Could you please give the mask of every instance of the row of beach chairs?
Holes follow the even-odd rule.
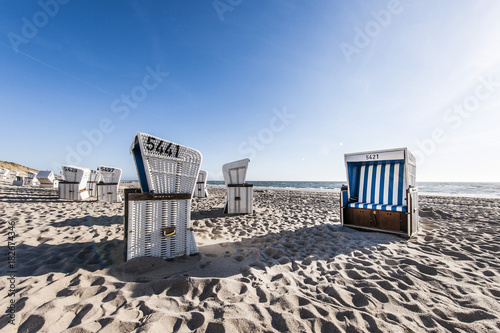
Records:
[[[96,197],[98,201],[117,202],[123,202],[119,191],[119,187],[122,171],[120,168],[105,166],[100,166],[95,170],[76,166],[64,165],[62,168],[62,173],[63,181],[59,182],[59,199],[76,200],[74,201],[84,200],[90,197]]]
[[[206,172],[199,172],[202,157],[199,151],[154,136],[139,132],[135,136],[130,149],[135,161],[141,189],[126,189],[125,194],[125,239],[127,246],[127,260],[144,256],[158,257],[167,259],[199,253],[190,223],[190,208],[193,195],[204,196],[205,190],[201,184],[206,181]],[[418,194],[415,184],[416,161],[414,157],[406,148],[345,155],[348,184],[342,188],[340,205],[342,225],[359,229],[388,232],[411,238],[418,229]],[[227,196],[223,213],[234,214],[253,213],[253,186],[245,182],[249,159],[244,159],[223,165],[223,174],[227,190]]]
[[[75,200],[75,201],[84,200],[90,197],[96,197],[98,201],[123,202],[118,190],[122,171],[118,168],[103,166],[99,166],[96,170],[68,165],[62,165],[61,180],[51,171],[27,172],[27,175],[20,175],[18,171],[12,185],[21,186],[39,186],[43,188],[51,188],[58,189],[60,199]]]
[[[124,191],[124,206],[126,254],[127,261],[137,257],[149,256],[170,259],[181,256],[197,254],[198,250],[191,225],[191,201],[193,197],[207,197],[207,171],[200,170],[202,156],[199,151],[149,134],[137,132],[130,147],[136,167],[140,188],[129,188]],[[415,186],[416,160],[407,148],[366,152],[344,155],[348,184],[342,187],[340,199],[341,225],[364,230],[388,232],[407,237],[414,235],[418,229],[418,192]],[[60,199],[83,200],[91,196],[97,196],[98,200],[121,202],[122,198],[118,192],[122,169],[102,166],[95,170],[73,166],[63,166],[63,179],[58,186]],[[250,159],[244,159],[223,165],[222,169],[227,192],[224,214],[253,214],[253,186],[245,181]],[[53,174],[39,174],[38,178],[42,184],[54,183]]]

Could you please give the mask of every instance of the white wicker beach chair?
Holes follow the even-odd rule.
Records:
[[[13,181],[13,185],[16,186],[23,186],[25,185],[25,181],[27,177],[27,174],[24,172],[16,172],[17,174],[14,180]]]
[[[29,171],[27,173],[27,177],[25,181],[25,185],[27,185],[38,186],[39,184],[37,177],[37,173]]]
[[[89,197],[97,197],[97,185],[101,179],[101,175],[99,171],[97,170],[90,169],[90,174],[89,179],[86,186],[87,190],[89,193]]]
[[[62,166],[62,174],[64,179],[65,180],[59,183],[59,198],[78,201],[87,199],[89,197],[89,193],[86,189],[86,185],[90,176],[90,169],[86,168],[79,167],[73,166]]]
[[[3,179],[8,179],[10,172],[10,170],[8,169],[1,169],[0,172],[0,177]]]
[[[40,187],[45,188],[58,188],[59,181],[56,179],[52,171],[39,171],[36,177],[40,183]]]
[[[253,214],[253,184],[245,184],[245,180],[248,167],[249,159],[241,160],[225,164],[222,168],[224,178],[227,189],[227,196],[224,208],[224,213],[229,214]]]
[[[206,188],[208,174],[205,170],[200,170],[193,195],[193,197],[199,197],[201,198],[208,197],[208,192]]]
[[[138,132],[134,138],[130,149],[134,158],[142,191],[129,189],[125,190],[125,234],[127,246],[127,260],[143,256],[159,257],[165,259],[169,259],[181,256],[197,254],[198,250],[190,224],[191,206],[191,199],[197,179],[202,159],[201,153],[196,150],[156,137],[143,133]]]
[[[348,186],[343,187],[341,193],[341,223],[345,226],[361,229],[381,231],[392,233],[411,238],[419,229],[418,210],[418,191],[415,186],[416,178],[416,160],[407,148],[396,149],[375,151],[361,153],[345,154],[345,158]]]
[[[101,181],[97,185],[97,197],[98,201],[118,202],[122,202],[122,198],[119,192],[119,186],[121,178],[122,170],[118,168],[106,166],[99,166],[98,171],[101,176]]]

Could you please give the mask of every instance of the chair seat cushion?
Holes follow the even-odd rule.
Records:
[[[383,204],[363,203],[357,202],[355,203],[349,203],[347,207],[356,208],[373,209],[387,211],[392,211],[407,212],[407,206],[401,205],[389,205]]]

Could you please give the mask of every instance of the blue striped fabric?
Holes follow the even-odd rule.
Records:
[[[404,175],[404,163],[391,163],[389,164],[383,164],[363,165],[360,167],[358,201],[361,203],[366,203],[384,205],[390,205],[401,206],[404,202],[404,183],[403,179]]]
[[[341,206],[343,207],[347,206],[348,202],[348,192],[346,191],[342,191],[341,194]]]
[[[381,210],[386,211],[391,211],[406,212],[407,210],[407,206],[401,205],[376,204],[370,203],[362,203],[356,202],[358,203],[352,203],[348,204],[348,207],[356,208],[373,209]]]

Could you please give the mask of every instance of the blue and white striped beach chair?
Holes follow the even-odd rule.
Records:
[[[410,237],[418,230],[418,192],[415,186],[416,160],[407,148],[375,151],[361,153],[345,154],[345,158],[348,186],[343,188],[341,194],[341,221],[343,225],[356,228],[389,232]]]

